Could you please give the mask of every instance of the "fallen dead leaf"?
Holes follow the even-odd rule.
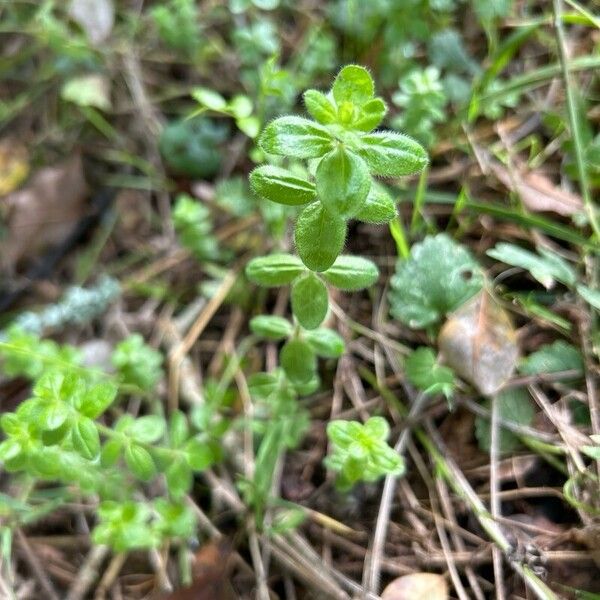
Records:
[[[444,360],[452,369],[475,387],[484,395],[492,395],[502,387],[514,372],[519,354],[517,345],[516,334],[509,317],[505,310],[484,290],[450,315],[440,332],[438,340],[439,348]]]
[[[438,574],[428,573],[415,573],[399,577],[392,581],[384,590],[381,596],[382,600],[447,600],[449,596],[448,586],[444,577]]]
[[[114,24],[114,5],[112,0],[72,0],[69,6],[69,15],[84,31],[89,41],[93,45],[98,45],[107,39],[111,32]]]
[[[177,589],[166,596],[162,596],[161,600],[234,600],[235,595],[227,577],[230,570],[232,550],[229,544],[225,540],[215,542],[210,542],[201,547],[195,555],[192,565],[192,583],[189,587]]]
[[[581,212],[583,208],[583,203],[580,197],[557,186],[545,175],[535,172],[520,173],[516,171],[511,173],[501,164],[496,161],[490,161],[490,167],[498,179],[509,189],[519,195],[524,205],[530,210],[536,212],[553,212],[565,216],[569,216]]]
[[[6,138],[0,141],[0,197],[5,195],[16,189],[25,179],[29,173],[29,166],[28,153],[26,148],[16,140]]]
[[[26,258],[34,256],[42,250],[63,240],[84,213],[87,187],[84,177],[81,157],[77,155],[61,164],[41,169],[35,174],[27,187],[9,194],[0,203],[0,208],[7,233],[0,241],[0,260],[4,270],[13,271],[19,262]]]

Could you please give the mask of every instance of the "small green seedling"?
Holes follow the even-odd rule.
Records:
[[[349,65],[341,70],[327,94],[311,88],[303,94],[305,106],[312,119],[296,116],[284,116],[270,122],[259,136],[259,146],[272,163],[259,166],[250,175],[251,186],[257,195],[272,202],[301,210],[293,228],[297,255],[281,253],[255,258],[247,265],[246,274],[251,281],[265,287],[291,286],[291,306],[294,323],[278,317],[259,316],[250,323],[253,332],[272,341],[285,341],[280,351],[281,375],[258,374],[259,381],[250,392],[263,397],[266,389],[283,406],[290,395],[312,393],[318,384],[317,357],[336,358],[343,352],[343,340],[334,332],[321,326],[328,314],[330,286],[347,292],[370,288],[379,279],[378,267],[367,258],[342,254],[346,242],[349,221],[354,219],[368,223],[387,223],[396,217],[396,204],[374,176],[398,177],[420,173],[428,162],[427,152],[410,137],[389,131],[374,131],[381,123],[387,111],[386,103],[375,95],[374,83],[368,71],[361,66]],[[403,461],[385,442],[389,431],[383,418],[373,418],[365,424],[337,422],[330,424],[328,432],[337,450],[326,464],[340,473],[340,485],[346,490],[358,481],[373,481],[386,474],[402,474]],[[263,445],[269,444],[269,457],[285,449],[281,427],[279,433],[265,434],[257,455],[265,455]],[[304,162],[305,170],[282,167],[287,159]],[[252,488],[269,489],[270,479]],[[354,434],[359,436],[353,445],[349,440]]]
[[[163,375],[162,369],[163,357],[161,353],[146,344],[142,336],[138,334],[133,334],[119,343],[113,352],[111,357],[112,363],[121,378],[122,383],[134,386],[143,391],[149,391],[154,388]]]
[[[354,421],[348,421],[338,420],[330,422],[327,427],[327,434],[333,446],[333,452],[326,458],[325,463],[327,467],[338,473],[337,486],[341,491],[348,491],[357,481],[374,482],[386,475],[401,476],[405,470],[404,459],[386,443],[390,433],[388,422],[383,417],[370,417],[364,424]]]

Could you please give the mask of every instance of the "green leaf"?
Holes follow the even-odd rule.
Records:
[[[452,396],[455,386],[454,372],[451,369],[438,363],[434,352],[430,348],[424,347],[420,347],[410,354],[407,358],[405,364],[406,375],[410,383],[420,390],[427,394],[434,394],[443,393],[448,399]]]
[[[547,373],[552,373],[573,370],[583,374],[583,362],[581,354],[576,347],[561,340],[558,340],[551,344],[544,345],[524,359],[519,366],[519,371],[525,375],[537,375]]]
[[[293,326],[288,320],[282,317],[276,316],[261,315],[251,319],[249,325],[251,331],[257,335],[272,340],[276,341],[284,339],[290,336],[293,332]]]
[[[313,394],[320,388],[321,382],[320,378],[316,373],[309,381],[302,383],[292,383],[294,389],[299,396],[307,396]],[[289,447],[295,447],[297,444],[293,444]]]
[[[573,286],[576,281],[576,275],[574,271],[566,261],[558,256],[543,249],[539,250],[540,254],[536,254],[513,244],[501,242],[497,244],[493,249],[487,251],[487,255],[498,260],[514,266],[522,268],[530,272],[534,278],[547,288],[551,288],[555,280],[559,281],[569,286]]]
[[[319,328],[304,333],[304,338],[310,345],[318,356],[325,358],[338,358],[345,352],[345,344],[343,338],[336,332],[330,329],[324,328]]]
[[[92,419],[95,419],[102,415],[113,402],[117,393],[117,387],[113,384],[109,382],[101,382],[90,386],[81,399],[77,410],[83,415]]]
[[[401,456],[386,443],[391,431],[387,422],[383,417],[374,416],[369,418],[364,425],[358,422],[336,420],[330,422],[327,426],[327,435],[331,443],[332,452],[324,461],[326,466],[338,473],[337,487],[346,492],[358,481],[373,482],[385,475],[401,476],[405,470],[404,462]]]
[[[334,264],[326,271],[323,273],[323,277],[331,284],[337,288],[348,291],[354,291],[370,287],[376,282],[379,276],[379,271],[376,265],[371,261],[363,257],[347,255],[343,255],[338,257]]]
[[[291,298],[292,312],[302,327],[309,330],[317,328],[325,318],[328,308],[328,295],[326,286],[320,278],[313,273],[308,273],[295,280],[292,287]]]
[[[379,416],[371,416],[365,423],[363,427],[364,433],[369,436],[384,441],[388,439],[390,434],[390,428],[386,419]]]
[[[165,473],[169,493],[176,497],[180,496],[190,491],[193,481],[193,474],[188,462],[184,459],[178,458],[170,464]]]
[[[122,451],[123,447],[121,440],[117,439],[110,439],[104,443],[101,453],[100,462],[103,467],[109,467],[114,465],[118,461]]]
[[[408,260],[398,260],[395,275],[391,280],[390,303],[390,311],[393,317],[414,329],[423,328],[437,322],[446,314],[455,310],[480,291],[483,285],[483,276],[479,266],[468,251],[445,234],[425,238],[422,243],[413,246]]]
[[[145,343],[144,338],[139,334],[132,334],[117,344],[110,359],[116,368],[124,383],[136,386],[142,390],[149,391],[154,388],[162,376],[162,369],[163,357],[161,353]]]
[[[190,539],[195,535],[197,528],[197,519],[191,507],[183,503],[174,503],[164,498],[157,498],[153,503],[155,511],[159,518],[156,526],[164,537],[173,538]]]
[[[189,427],[186,415],[181,410],[175,410],[171,415],[169,421],[169,440],[171,448],[180,448],[189,436]]]
[[[74,448],[80,455],[89,460],[95,459],[100,453],[100,441],[97,427],[91,419],[85,417],[78,420],[71,429],[71,438]]]
[[[317,366],[315,353],[311,346],[305,341],[301,339],[294,339],[287,342],[281,350],[280,357],[280,362],[288,378],[295,383],[305,383],[311,380],[315,374]]]
[[[360,131],[367,132],[371,131],[379,125],[381,124],[387,112],[387,107],[384,101],[380,98],[374,98],[362,106],[359,112],[359,116],[352,122],[352,128]]]
[[[313,271],[326,271],[334,262],[343,249],[347,230],[347,226],[344,220],[332,215],[326,211],[319,201],[307,206],[298,217],[295,228],[295,240],[296,248],[304,265]]]
[[[335,100],[338,105],[344,102],[350,102],[356,105],[360,106],[372,99],[374,94],[374,83],[368,71],[364,68],[357,65],[348,65],[343,68],[337,76],[333,84],[332,93]]]
[[[410,137],[392,132],[387,131],[363,135],[360,139],[361,147],[356,151],[366,162],[371,172],[375,175],[398,177],[418,173],[424,169],[428,163],[428,156],[426,150],[417,142]]]
[[[236,124],[239,129],[246,135],[250,138],[253,139],[257,137],[260,131],[260,122],[258,118],[254,116],[249,116],[236,119]]]
[[[126,446],[124,455],[125,463],[133,474],[142,481],[148,481],[154,477],[156,473],[156,466],[149,452],[139,444],[131,443]]]
[[[595,460],[600,460],[600,446],[586,446],[586,445],[579,448],[581,452],[582,452],[591,458]]]
[[[37,413],[38,421],[38,426],[43,430],[54,430],[59,428],[65,423],[69,416],[69,411],[67,406],[64,402],[56,401],[49,401],[39,405],[39,412]]]
[[[528,392],[522,388],[510,388],[499,393],[495,401],[499,402],[498,413],[501,420],[529,427],[535,414],[535,409]],[[475,435],[482,450],[489,452],[491,440],[490,420],[482,417],[477,417],[475,423]],[[505,454],[517,450],[522,445],[519,439],[513,432],[501,427],[499,439],[499,452]],[[485,406],[490,409],[490,400]]]
[[[261,373],[255,373],[250,376],[248,380],[248,386],[252,398],[260,400],[266,400],[276,392],[280,387],[279,378],[273,373],[259,372]]]
[[[298,257],[288,254],[274,254],[269,256],[259,257],[251,260],[246,267],[246,276],[253,282],[257,284],[269,287],[275,287],[289,284],[299,275],[305,270],[303,263]]]
[[[371,188],[365,202],[359,211],[356,213],[355,218],[360,221],[367,223],[372,223],[377,224],[388,223],[396,217],[397,213],[396,206],[393,200],[383,187],[375,182],[372,182]]]
[[[291,172],[285,169],[269,165],[264,165],[256,168],[249,176],[251,185],[255,193],[262,197],[277,203],[290,206],[296,206],[303,205],[315,199],[316,195],[315,185],[309,181],[295,175]]]
[[[238,94],[232,98],[228,105],[228,108],[234,116],[238,119],[244,119],[248,118],[252,115],[253,109],[253,105],[251,99],[247,96],[242,94]]]
[[[191,96],[199,103],[209,109],[217,111],[223,111],[227,106],[226,99],[217,92],[211,89],[198,87],[191,91]]]
[[[364,204],[371,186],[371,179],[367,165],[356,153],[346,151],[343,147],[339,147],[328,154],[320,161],[316,171],[316,188],[320,201],[330,214],[346,219],[355,215]]]
[[[9,461],[17,456],[21,453],[22,449],[20,442],[17,439],[10,438],[0,443],[0,461],[3,462]]]
[[[127,435],[139,442],[144,443],[152,443],[157,441],[165,434],[166,424],[164,418],[157,415],[148,415],[137,418],[127,429]]]
[[[25,426],[26,428],[26,424],[22,422],[20,418],[14,413],[4,413],[0,418],[0,425],[3,431],[8,435],[18,435]]]
[[[184,450],[186,452],[189,465],[196,471],[202,471],[206,469],[215,462],[215,457],[212,448],[207,444],[196,439],[192,439],[185,445]]]
[[[317,121],[325,125],[336,122],[337,116],[335,107],[326,95],[314,89],[310,89],[304,92],[303,97],[306,108],[310,115]]]
[[[293,116],[288,116],[276,119],[268,124],[259,138],[259,145],[266,153],[289,157],[304,159],[321,157],[331,150],[333,139],[330,133],[326,128],[319,124],[304,118]]]
[[[582,284],[578,284],[576,287],[576,290],[581,297],[592,307],[598,311],[600,311],[600,291],[592,289]]]

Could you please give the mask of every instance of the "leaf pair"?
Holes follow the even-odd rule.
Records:
[[[319,275],[306,270],[303,264],[297,257],[287,254],[276,254],[268,256],[256,258],[249,262],[246,268],[247,277],[256,284],[273,287],[292,283],[292,310],[299,323],[306,329],[314,329],[320,325],[326,316],[328,308],[328,294],[325,282],[344,290],[359,290],[370,286],[378,279],[379,271],[374,263],[361,257],[342,255],[329,267]],[[314,258],[322,259],[320,254]],[[307,249],[310,254],[313,248]]]

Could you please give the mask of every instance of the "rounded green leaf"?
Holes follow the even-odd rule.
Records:
[[[71,430],[71,438],[74,448],[80,455],[89,460],[95,459],[100,453],[100,441],[97,427],[91,419],[83,417],[75,423]]]
[[[268,124],[259,138],[259,145],[266,153],[303,159],[317,158],[322,156],[331,150],[333,139],[330,133],[326,128],[319,124],[304,118],[292,116],[287,116],[276,119]]]
[[[305,383],[311,380],[316,372],[316,355],[314,351],[308,343],[301,339],[295,339],[287,342],[283,347],[280,354],[280,362],[288,378],[295,383]]]
[[[377,416],[373,416],[366,421],[363,427],[364,432],[373,438],[384,441],[388,439],[390,432],[390,428],[388,423],[385,418]]]
[[[189,438],[189,427],[187,417],[181,410],[175,410],[171,415],[169,421],[169,443],[172,448],[178,448]]]
[[[0,418],[0,426],[6,434],[10,435],[14,435],[19,433],[24,426],[24,425],[17,415],[14,413],[4,413]]]
[[[143,481],[149,481],[156,473],[156,467],[151,455],[146,449],[139,445],[131,442],[125,449],[124,457],[127,466],[136,477]]]
[[[40,428],[43,430],[53,430],[62,426],[69,416],[69,411],[67,405],[60,401],[48,401],[48,402],[39,407],[38,423]]]
[[[338,358],[345,352],[345,343],[342,337],[336,332],[330,329],[324,328],[320,328],[305,332],[304,337],[311,346],[318,356],[325,358]]]
[[[362,207],[354,217],[358,220],[367,223],[379,224],[384,223],[388,223],[397,216],[396,206],[393,200],[385,190],[380,185],[373,183],[366,200]]]
[[[196,439],[192,439],[185,445],[184,450],[187,455],[187,461],[192,468],[197,471],[203,471],[215,462],[215,458],[211,446]]]
[[[98,382],[89,388],[82,397],[77,410],[82,414],[93,419],[97,418],[107,410],[114,400],[117,394],[117,388],[112,382]]]
[[[314,89],[310,89],[304,92],[303,97],[306,108],[309,113],[314,119],[323,124],[330,124],[336,122],[337,118],[335,107],[326,95]]]
[[[301,383],[294,383],[293,385],[294,389],[299,396],[307,396],[315,393],[319,388],[321,384],[321,381],[317,373],[309,381]]]
[[[120,456],[123,446],[120,439],[108,439],[102,448],[100,460],[102,467],[108,467],[113,466],[118,460]]]
[[[271,287],[275,287],[289,284],[299,275],[305,270],[302,262],[298,257],[288,254],[274,254],[268,256],[255,258],[250,261],[246,268],[246,276],[253,282],[260,285]]]
[[[257,335],[276,341],[289,337],[293,332],[293,326],[287,319],[278,316],[260,315],[251,319],[249,325],[251,331]]]
[[[259,372],[261,373],[255,373],[250,376],[248,380],[248,386],[252,398],[260,400],[266,400],[278,390],[280,389],[280,385],[279,378],[274,373]]]
[[[314,329],[318,327],[325,318],[328,308],[328,295],[326,286],[320,278],[313,273],[307,273],[295,281],[292,287],[291,298],[292,312],[304,329]]]
[[[256,169],[250,174],[250,183],[252,188],[257,195],[277,203],[285,205],[294,206],[303,205],[313,200],[316,195],[315,185],[311,182],[295,175],[291,172],[283,168],[267,165],[256,167]]]
[[[325,271],[332,265],[343,249],[347,230],[347,226],[344,220],[332,215],[326,211],[320,202],[316,202],[307,206],[298,217],[295,228],[295,242],[298,253],[304,265],[313,271]]]
[[[227,104],[226,100],[217,92],[211,89],[205,88],[195,88],[192,92],[192,97],[200,104],[209,109],[217,111],[221,111],[226,108]]]
[[[0,443],[0,461],[4,462],[12,459],[16,457],[22,451],[21,445],[17,439],[10,438]]]
[[[166,428],[166,424],[163,417],[156,415],[148,415],[137,418],[128,428],[127,431],[128,436],[129,436],[137,441],[145,443],[153,443],[160,439],[164,434]]]
[[[191,489],[193,481],[193,473],[187,461],[183,458],[178,458],[170,464],[165,473],[169,493],[175,496],[179,496],[185,494]]]
[[[423,170],[428,163],[428,156],[426,151],[418,142],[407,136],[392,132],[387,131],[368,134],[360,138],[360,146],[357,152],[364,159],[372,174],[377,175],[398,177],[414,174]]]
[[[387,107],[384,101],[380,98],[374,98],[362,106],[359,115],[352,123],[352,128],[360,131],[369,132],[379,125],[380,125],[387,111]]]
[[[363,67],[356,65],[348,65],[343,68],[337,76],[332,87],[332,92],[336,103],[340,104],[345,101],[354,103],[359,106],[369,101],[374,96],[374,83],[368,71]]]
[[[377,280],[379,276],[379,272],[377,266],[371,261],[362,257],[345,255],[339,256],[330,269],[323,273],[323,277],[330,283],[337,288],[344,290],[351,291],[367,288],[374,284]]]
[[[316,173],[316,187],[319,198],[329,213],[345,219],[352,217],[361,209],[368,195],[371,185],[371,178],[366,162],[357,155],[340,147],[328,154],[320,161]]]

